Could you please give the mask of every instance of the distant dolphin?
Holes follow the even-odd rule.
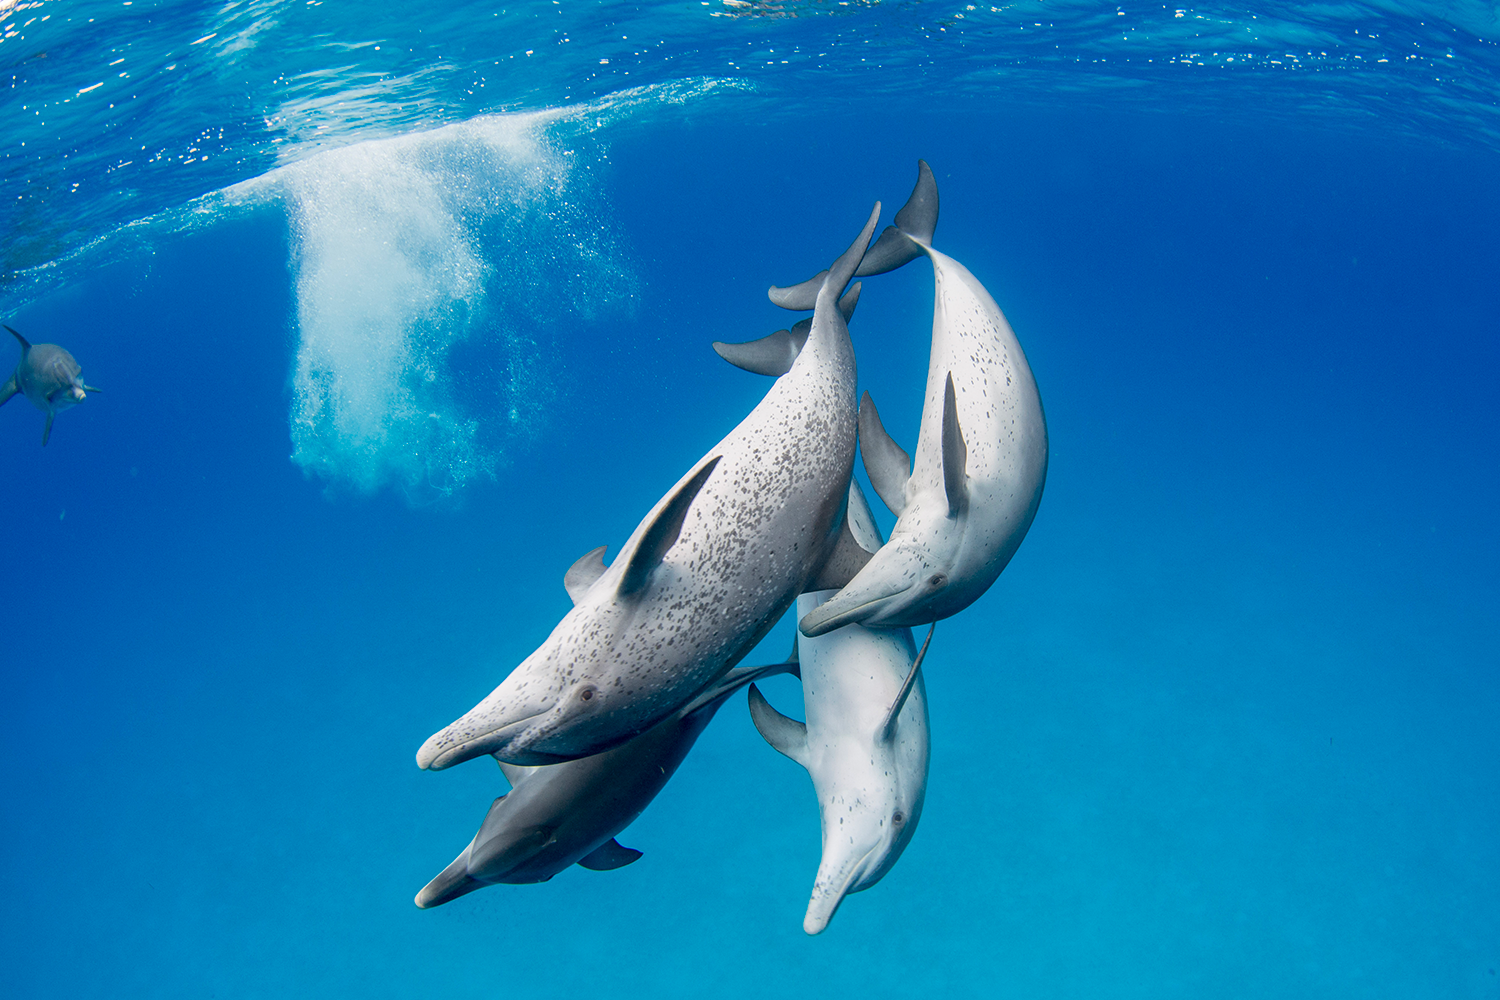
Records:
[[[753,683],[748,694],[754,724],[773,747],[808,769],[819,803],[822,832],[822,856],[803,926],[808,935],[824,931],[845,895],[872,887],[893,867],[914,833],[923,805],[930,752],[930,738],[924,688],[919,673],[927,642],[918,655],[909,629],[847,625],[821,637],[797,639],[807,723],[791,720],[770,706]],[[800,595],[797,613],[807,614],[834,595],[835,590]],[[860,522],[853,509],[864,497],[851,495],[851,521]]]
[[[13,374],[0,388],[0,406],[18,393],[22,394],[47,416],[42,441],[44,447],[48,442],[56,413],[84,400],[87,392],[101,392],[98,388],[85,385],[81,378],[81,368],[68,351],[54,344],[31,344],[14,329],[6,325],[6,329],[19,341],[22,351],[21,358]]]
[[[622,846],[613,838],[635,820],[667,783],[726,698],[754,679],[798,669],[795,660],[770,666],[735,668],[661,723],[616,748],[594,756],[549,766],[529,767],[500,763],[513,791],[495,800],[470,845],[415,897],[417,907],[432,908],[487,885],[500,883],[521,884],[543,882],[575,863],[594,870],[609,870],[627,865],[641,856],[641,852]]]
[[[936,184],[926,163],[919,161],[919,178],[911,199],[870,252],[885,255],[868,266],[879,267],[926,253],[935,273],[935,302],[929,372],[915,464],[885,431],[870,395],[864,394],[859,413],[861,454],[873,487],[898,518],[889,540],[842,592],[802,618],[799,627],[804,635],[819,636],[850,623],[911,626],[931,623],[962,611],[990,587],[1017,550],[1033,520],[1041,498],[1048,462],[1046,423],[1036,384],[1021,346],[995,301],[965,267],[930,246],[939,210]],[[794,300],[805,293],[805,285],[773,290],[772,297]]]
[[[543,644],[474,709],[427,740],[416,755],[419,766],[438,770],[486,753],[513,764],[551,764],[604,751],[659,723],[732,667],[767,633],[825,561],[840,532],[856,441],[855,360],[838,300],[868,246],[879,211],[878,203],[861,233],[822,283],[808,340],[788,372],[776,381],[760,404],[680,481],[638,526],[611,567],[604,567],[602,546],[579,558],[564,579],[575,604]]]

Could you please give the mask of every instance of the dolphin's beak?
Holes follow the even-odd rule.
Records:
[[[417,753],[418,767],[430,770],[441,770],[482,755],[493,754],[505,762],[527,765],[556,763],[559,759],[553,755],[526,752],[522,739],[548,711],[531,714],[510,722],[486,703],[482,703],[463,717],[427,739]]]
[[[470,877],[467,870],[471,848],[466,847],[459,857],[426,885],[417,895],[414,901],[417,907],[425,909],[440,905],[480,888],[486,884]]]
[[[867,623],[875,620],[912,587],[903,581],[894,591],[883,587],[873,593],[871,588],[863,587],[856,589],[857,578],[849,586],[802,618],[799,623],[801,633],[810,638],[820,636],[852,623]]]
[[[825,930],[843,899],[863,875],[868,858],[878,849],[877,845],[858,858],[846,863],[846,867],[825,877],[824,872],[820,869],[804,920],[804,932],[815,936]]]
[[[71,393],[72,397],[77,401],[82,401],[86,398],[86,394],[83,388],[76,386],[72,388]]]

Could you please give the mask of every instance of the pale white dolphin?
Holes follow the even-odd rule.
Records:
[[[815,637],[851,623],[912,626],[935,622],[964,610],[990,587],[1017,550],[1033,520],[1042,494],[1049,457],[1046,423],[1036,383],[1021,345],[994,299],[964,266],[931,247],[938,206],[936,185],[926,164],[919,161],[919,179],[911,200],[871,250],[885,255],[871,266],[882,268],[920,252],[931,260],[935,277],[935,302],[929,370],[915,462],[886,434],[869,393],[864,394],[859,413],[860,451],[873,487],[898,518],[889,540],[843,590],[801,619],[801,633]],[[806,285],[772,292],[792,298]]]
[[[530,767],[499,763],[513,790],[494,801],[475,837],[454,862],[422,889],[415,898],[417,907],[432,908],[487,885],[542,883],[575,863],[593,870],[612,870],[639,859],[641,852],[621,846],[614,838],[637,818],[667,783],[726,698],[754,679],[797,669],[795,660],[766,667],[737,667],[661,723],[617,747],[597,755],[553,765]]]
[[[822,855],[803,925],[808,935],[822,932],[847,894],[872,887],[894,866],[916,829],[924,799],[930,753],[928,715],[920,668],[928,643],[918,655],[909,629],[849,625],[817,638],[798,637],[806,722],[798,722],[775,711],[752,683],[749,694],[752,719],[768,743],[809,770],[819,804],[822,835]],[[833,589],[799,596],[797,610],[804,616],[834,595]]]
[[[855,360],[838,300],[868,246],[879,211],[878,203],[863,231],[822,282],[809,335],[795,362],[744,420],[689,471],[638,526],[613,564],[605,568],[600,547],[580,558],[564,579],[575,604],[545,642],[469,713],[427,740],[416,755],[419,766],[438,770],[482,754],[522,765],[555,763],[608,750],[661,721],[726,672],[761,640],[826,560],[841,528],[856,439]]]
[[[87,392],[100,392],[98,388],[86,385],[81,378],[81,367],[68,351],[54,344],[30,344],[22,335],[8,325],[4,328],[11,333],[21,345],[21,358],[11,377],[0,388],[0,406],[18,393],[22,394],[47,416],[41,445],[47,445],[56,413],[85,400]]]

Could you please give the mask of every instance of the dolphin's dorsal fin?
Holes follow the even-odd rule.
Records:
[[[9,331],[20,343],[24,357],[25,352],[29,351],[32,345],[18,332],[5,324],[5,329]]]
[[[617,869],[633,863],[641,857],[643,852],[620,845],[617,840],[611,839],[577,862],[580,866],[593,871],[605,871]]]
[[[894,738],[897,720],[912,690],[930,644],[935,628],[935,622],[930,625],[928,633],[903,685],[893,703],[882,726],[878,732],[878,741],[888,743]]]
[[[905,489],[911,474],[911,458],[886,432],[870,393],[865,391],[858,412],[858,427],[860,451],[866,471],[875,490],[889,509],[899,517],[906,507]]]
[[[955,518],[967,501],[966,468],[967,451],[958,420],[955,391],[951,371],[947,377],[945,391],[942,430],[942,460],[945,491],[948,503],[948,517]]]
[[[589,588],[607,570],[602,557],[608,546],[602,545],[590,551],[578,559],[566,572],[564,578],[564,586],[575,606]]]
[[[780,330],[759,340],[741,343],[713,342],[712,347],[720,357],[739,368],[758,374],[778,377],[790,371],[808,335],[804,330],[800,340],[795,337],[793,331]]]
[[[851,479],[845,517],[833,549],[816,575],[805,588],[804,592],[843,589],[870,560],[883,543],[868,504],[856,480]]]
[[[2,405],[19,392],[19,391],[14,373],[0,388],[0,405]]]
[[[752,683],[749,688],[749,704],[752,720],[760,733],[772,747],[791,759],[806,767],[807,747],[807,732],[806,725],[783,715],[769,705],[757,687]]]
[[[721,456],[716,456],[701,467],[695,475],[681,486],[642,534],[621,579],[618,592],[622,596],[631,596],[644,588],[651,574],[678,539],[687,513],[693,501],[719,462]]]
[[[514,790],[528,776],[538,770],[540,766],[524,766],[497,760],[499,768]]]

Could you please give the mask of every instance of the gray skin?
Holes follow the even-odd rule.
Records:
[[[427,740],[416,754],[419,767],[438,770],[486,753],[516,765],[552,764],[606,751],[665,719],[737,663],[767,633],[826,560],[841,528],[856,442],[855,359],[838,301],[869,243],[879,211],[878,203],[863,231],[822,283],[808,340],[790,369],[738,426],[706,455],[642,521],[608,569],[598,548],[577,561],[565,580],[576,603],[543,644],[472,710]]]
[[[1036,383],[1021,345],[992,296],[963,265],[932,248],[929,241],[936,221],[936,189],[924,163],[917,189],[930,184],[931,218],[923,233],[902,232],[902,217],[881,239],[903,239],[931,261],[935,276],[935,301],[929,371],[915,462],[886,434],[867,392],[859,414],[861,452],[871,483],[898,518],[889,540],[840,593],[800,620],[800,632],[813,638],[854,622],[872,626],[914,626],[932,623],[960,612],[985,593],[1014,555],[1032,523],[1042,494],[1049,457],[1046,423]]]
[[[769,666],[736,668],[661,723],[612,750],[586,758],[548,766],[530,767],[500,764],[514,789],[494,801],[477,834],[456,860],[420,891],[414,900],[419,908],[432,908],[487,885],[542,883],[575,863],[594,870],[610,870],[634,862],[641,852],[620,846],[613,838],[636,819],[667,783],[726,699],[752,680],[798,669],[795,661]]]
[[[822,933],[846,895],[872,887],[892,869],[914,834],[923,807],[930,755],[930,730],[921,666],[910,629],[848,625],[820,637],[798,639],[806,724],[787,718],[771,707],[753,684],[749,694],[752,719],[770,745],[808,769],[819,802],[823,853],[802,927],[808,935]],[[799,596],[798,614],[809,613],[837,592],[831,589]],[[875,533],[873,518],[855,516],[863,497],[851,494],[849,521]],[[856,527],[855,536],[869,548],[879,548],[878,533],[872,546]]]
[[[100,392],[98,388],[86,385],[81,378],[81,367],[67,350],[55,344],[30,344],[13,328],[4,326],[20,343],[22,352],[20,360],[13,374],[0,388],[0,406],[18,393],[22,394],[47,416],[42,439],[43,447],[48,443],[56,413],[83,401],[87,392]]]

